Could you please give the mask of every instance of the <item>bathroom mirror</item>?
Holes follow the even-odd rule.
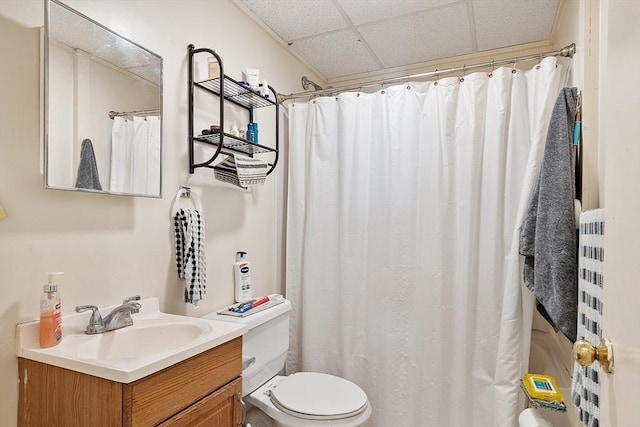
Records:
[[[44,73],[44,166],[45,188],[152,197],[161,197],[162,83],[162,57],[121,36],[57,0],[45,0]]]

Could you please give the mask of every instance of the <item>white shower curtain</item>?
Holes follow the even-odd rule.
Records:
[[[483,73],[431,82],[399,85],[370,94],[345,93],[290,105],[290,145],[288,190],[286,292],[293,305],[288,372],[315,371],[335,374],[352,380],[364,389],[374,410],[368,426],[462,427],[515,426],[518,407],[519,379],[527,364],[529,323],[524,321],[517,242],[517,227],[538,170],[551,108],[569,73],[549,57],[531,71],[498,68],[491,78]]]
[[[115,192],[152,195],[160,195],[160,118],[156,116],[147,116],[145,117],[134,117],[130,119],[122,117],[115,117],[112,129],[112,139],[110,185],[110,191]]]

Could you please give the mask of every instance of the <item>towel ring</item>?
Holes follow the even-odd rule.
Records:
[[[201,213],[203,212],[202,208],[202,204],[200,198],[195,192],[191,191],[190,187],[180,187],[171,205],[171,219],[174,218],[178,208],[180,198],[183,197],[191,199],[193,203],[195,208]]]

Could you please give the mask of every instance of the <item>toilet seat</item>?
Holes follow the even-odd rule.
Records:
[[[319,373],[301,372],[284,378],[267,391],[273,404],[281,411],[295,417],[310,420],[337,420],[356,416],[366,410],[368,406],[367,396],[362,389],[355,384],[345,379],[331,375]]]

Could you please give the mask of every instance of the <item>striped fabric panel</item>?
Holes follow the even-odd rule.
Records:
[[[602,296],[604,281],[603,275],[604,259],[604,210],[599,209],[585,212],[580,215],[580,230],[578,280],[578,321],[577,338],[586,340],[596,345],[600,343],[602,336],[601,326],[603,305]],[[574,406],[578,409],[581,422],[587,427],[599,427],[599,410],[600,378],[603,372],[599,364],[595,363],[588,367],[584,367],[575,362],[572,387],[572,399]]]
[[[228,156],[220,163],[214,166],[214,173],[217,180],[233,184],[242,188],[246,188],[252,185],[262,185],[265,181],[268,166],[265,162],[258,159],[242,156],[235,154],[232,156]]]

